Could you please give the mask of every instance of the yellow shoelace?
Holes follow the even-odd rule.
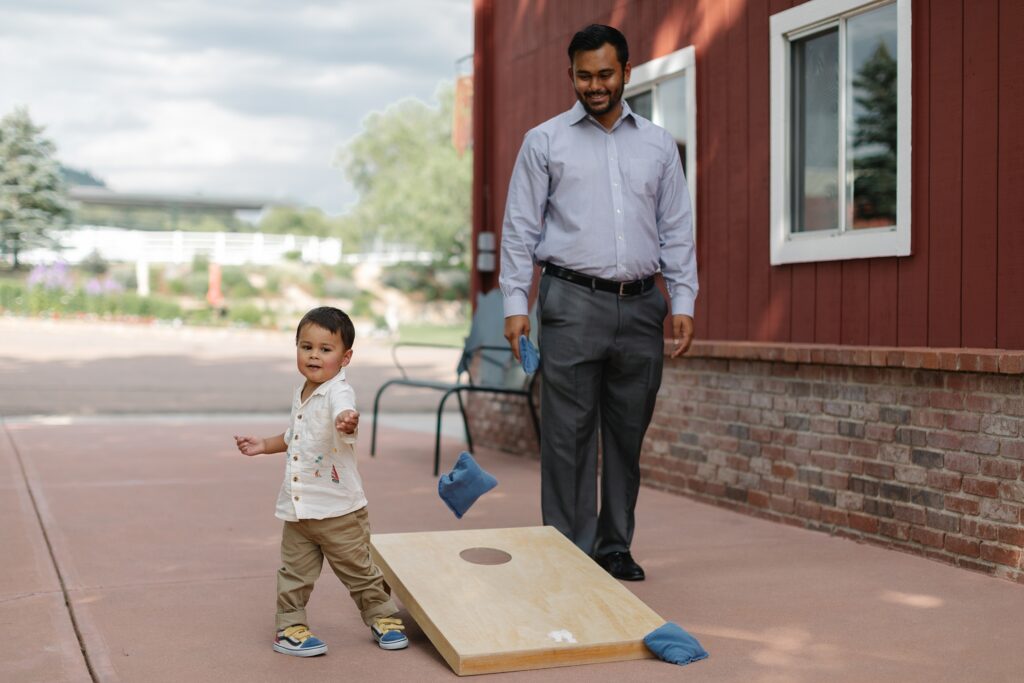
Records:
[[[405,628],[400,618],[385,617],[383,618],[378,618],[375,622],[375,626],[381,633],[385,633],[389,631],[403,631]]]
[[[282,636],[286,638],[290,638],[299,641],[300,643],[313,636],[306,626],[300,625],[289,627],[283,631]]]

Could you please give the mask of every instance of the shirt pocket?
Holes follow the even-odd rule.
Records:
[[[322,405],[308,406],[303,417],[304,427],[309,439],[319,442],[330,441],[334,430],[333,420],[330,417],[326,406]]]
[[[645,158],[635,158],[629,160],[628,169],[628,181],[631,189],[638,194],[652,197],[656,194],[660,175],[660,164],[658,160]]]

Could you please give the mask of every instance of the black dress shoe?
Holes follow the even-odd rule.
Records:
[[[629,552],[613,552],[606,555],[595,558],[598,564],[614,577],[621,580],[634,581],[640,581],[645,579],[645,574],[643,569],[634,561]]]

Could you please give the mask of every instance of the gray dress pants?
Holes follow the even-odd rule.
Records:
[[[641,295],[623,297],[544,275],[539,289],[541,373],[541,477],[543,524],[554,526],[588,555],[599,556],[630,549],[635,525],[634,513],[640,482],[639,459],[643,438],[651,419],[663,369],[663,324],[668,308],[664,297],[656,287]],[[600,510],[598,496],[598,436],[600,427],[601,449]]]

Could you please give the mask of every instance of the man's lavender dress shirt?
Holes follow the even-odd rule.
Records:
[[[534,263],[550,263],[597,277],[617,281],[635,281],[661,271],[668,286],[672,313],[692,316],[698,288],[690,199],[674,139],[666,130],[633,113],[623,100],[621,115],[610,132],[587,113],[578,101],[573,108],[527,132],[513,171],[503,224],[500,285],[504,299],[505,316],[526,315]]]

